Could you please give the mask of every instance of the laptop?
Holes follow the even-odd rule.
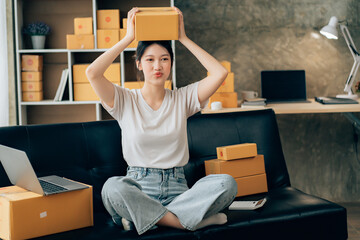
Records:
[[[12,184],[28,190],[45,196],[53,194],[77,190],[88,188],[86,185],[79,183],[54,175],[38,178],[37,177],[29,160],[26,153],[23,151],[2,145],[0,143],[0,160]]]
[[[261,71],[261,88],[262,98],[267,98],[266,103],[283,103],[304,102],[308,102],[306,94],[306,87],[305,70],[275,70],[271,71]]]

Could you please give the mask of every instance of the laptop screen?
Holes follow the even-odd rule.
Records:
[[[278,70],[276,71],[261,71],[261,87],[262,97],[267,99],[267,101],[285,101],[302,100],[306,100],[306,89],[305,70]]]

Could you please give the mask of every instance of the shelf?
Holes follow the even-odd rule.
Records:
[[[18,50],[18,53],[22,54],[27,53],[31,54],[44,53],[76,53],[81,52],[85,53],[92,52],[104,52],[109,49],[21,49],[23,50]],[[136,48],[126,48],[124,51],[126,52],[131,51],[136,51]]]
[[[29,105],[71,105],[88,104],[100,104],[100,101],[65,101],[59,101],[47,100],[43,100],[43,101],[25,102],[21,102],[20,104],[24,106]]]

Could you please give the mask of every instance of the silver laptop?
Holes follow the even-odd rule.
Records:
[[[43,195],[48,195],[65,192],[88,188],[86,185],[68,180],[64,178],[57,176],[53,175],[45,177],[37,178],[32,166],[25,152],[23,151],[8,147],[0,144],[0,160],[12,184],[36,193]]]

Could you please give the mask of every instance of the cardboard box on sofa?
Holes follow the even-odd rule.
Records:
[[[43,91],[23,91],[22,94],[22,101],[39,101],[43,100]]]
[[[93,210],[92,187],[86,189],[57,194],[47,196],[43,196],[26,190],[16,186],[11,186],[0,189],[0,237],[3,239],[27,239],[61,232],[85,227],[89,226],[93,226]]]
[[[86,68],[91,64],[74,64],[73,67],[73,82],[76,83],[89,83],[89,80],[87,79],[86,72],[85,74]],[[108,80],[115,83],[119,83],[121,81],[120,72],[120,63],[112,63],[105,72],[104,75]]]
[[[237,197],[251,195],[266,192],[268,191],[266,175],[266,173],[262,173],[262,174],[253,175],[244,177],[236,178],[235,179],[236,182],[238,187],[238,192],[236,196]]]
[[[75,35],[92,34],[93,34],[93,30],[92,17],[87,17],[83,18],[74,18],[74,31]]]
[[[25,55],[25,54],[20,57],[22,58],[21,65],[21,69],[22,71],[41,72],[43,69],[43,56],[41,55]]]
[[[228,174],[236,178],[252,175],[260,174],[265,173],[264,155],[259,155],[250,158],[246,158],[235,160],[229,161],[216,159],[210,160],[205,161],[205,165],[206,175],[215,174]]]
[[[42,72],[36,71],[38,72],[22,72],[21,75],[21,80],[24,81],[42,81]]]
[[[97,30],[97,48],[110,48],[116,44],[120,39],[120,34],[118,29],[113,30],[101,29],[102,30]]]
[[[178,40],[178,25],[179,17],[177,12],[173,8],[169,7],[150,7],[146,8],[139,8],[140,11],[136,14],[135,19],[135,39],[138,41],[169,40]]]
[[[24,81],[26,82],[22,82],[22,91],[42,91],[43,89],[43,82],[41,81]]]
[[[85,34],[82,35],[68,34],[66,36],[67,45],[67,49],[94,49],[94,35],[90,34],[85,35]]]
[[[209,98],[209,102],[208,107],[211,108],[211,103],[217,101],[221,102],[223,108],[237,108],[238,104],[238,97],[237,92],[216,92]]]
[[[97,28],[100,29],[119,29],[120,27],[120,13],[118,9],[112,9],[108,10],[97,10]]]
[[[217,158],[223,160],[229,160],[245,158],[254,157],[257,155],[257,147],[256,143],[242,143],[244,144],[240,144],[225,146],[216,148],[217,152]]]

